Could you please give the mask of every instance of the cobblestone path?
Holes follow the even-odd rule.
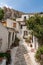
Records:
[[[26,50],[23,46],[24,45],[20,45],[17,50],[15,58],[15,62],[14,65],[31,65],[31,61],[29,55],[28,57],[28,52]]]

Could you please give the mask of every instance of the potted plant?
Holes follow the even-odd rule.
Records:
[[[0,58],[0,62],[2,62],[3,58],[1,56]]]
[[[29,39],[32,40],[32,36],[29,36]]]
[[[0,63],[3,59],[3,53],[0,53]]]
[[[32,44],[30,44],[30,47],[32,47]]]
[[[30,43],[31,43],[31,42],[30,38],[28,38],[24,40],[26,41],[24,42]]]
[[[6,52],[7,53],[0,53],[0,63],[5,57],[7,61],[6,60],[6,64],[9,63],[10,63],[10,59],[11,57],[10,53]]]

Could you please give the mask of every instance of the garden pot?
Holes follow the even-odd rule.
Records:
[[[10,51],[12,50],[7,50],[8,53],[12,52]]]
[[[32,37],[29,37],[30,40],[32,40]]]
[[[1,56],[0,58],[0,62],[2,62],[3,58]]]
[[[31,43],[30,46],[31,47],[33,47]]]

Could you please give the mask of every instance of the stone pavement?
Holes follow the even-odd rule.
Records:
[[[15,57],[15,61],[14,65],[31,65],[31,61],[27,51],[24,47],[23,45],[20,45],[17,50]]]
[[[40,64],[36,62],[34,56],[34,52],[29,51],[31,50],[28,46],[24,41],[20,41],[19,46],[18,47],[14,47],[11,51],[11,56],[12,60],[11,65],[40,65]]]
[[[33,49],[29,47],[27,43],[23,40],[23,43],[22,44],[25,48],[26,49],[31,60],[31,65],[40,65],[40,63],[39,63],[35,60],[35,56],[36,50],[32,51],[30,50]]]
[[[11,49],[11,64],[9,65],[14,65],[15,57],[18,47],[13,47],[15,48]]]

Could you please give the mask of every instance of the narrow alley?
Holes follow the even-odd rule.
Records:
[[[32,55],[33,53],[30,54],[29,50],[26,49],[26,45],[23,44],[23,41],[20,41],[19,46],[12,49],[12,53],[11,54],[12,58],[12,62],[11,65],[34,65],[34,63],[38,65],[40,65],[35,62],[33,62],[34,60],[35,59],[32,57],[29,57],[34,55]],[[30,58],[33,58],[33,61],[32,59]],[[22,44],[21,45],[21,43],[22,43]]]
[[[12,49],[11,58],[12,56],[12,61],[11,65],[31,65],[31,61],[27,51],[23,45],[21,43],[23,42],[21,41],[18,47]]]

